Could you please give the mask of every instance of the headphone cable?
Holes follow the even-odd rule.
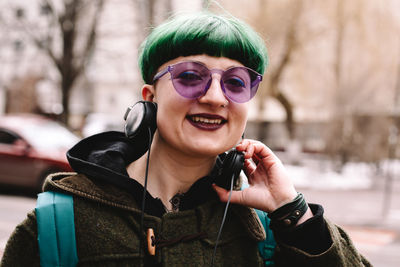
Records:
[[[142,203],[141,210],[140,229],[140,233],[142,236],[144,225],[144,218],[145,202],[147,190],[148,172],[149,166],[150,150],[152,142],[152,136],[150,126],[148,129],[149,136],[149,140],[147,156],[146,162],[145,177],[144,185],[143,190]],[[139,258],[141,258],[142,249],[143,237],[139,238]]]
[[[221,223],[218,233],[214,248],[213,254],[211,262],[211,266],[214,266],[215,262],[214,262],[215,260],[216,252],[219,240],[222,233],[222,230],[226,219],[227,213],[231,198],[233,189],[233,184],[235,176],[233,173],[231,180],[230,189],[230,190],[227,202],[225,208],[223,217]]]

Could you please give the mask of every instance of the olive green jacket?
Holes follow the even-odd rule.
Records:
[[[59,174],[48,177],[44,186],[45,191],[59,191],[74,195],[74,210],[77,248],[79,261],[78,266],[210,266],[218,230],[220,225],[225,204],[213,199],[191,210],[164,214],[161,218],[144,215],[143,233],[140,232],[140,220],[141,212],[133,197],[127,192],[111,185],[92,180],[82,175]],[[265,238],[265,233],[253,209],[237,205],[231,205],[218,246],[214,266],[263,266],[256,243]],[[336,226],[328,222],[328,226],[333,243],[329,249],[320,255],[310,255],[298,249],[279,243],[275,253],[275,266],[321,266],[326,267],[335,266],[372,266],[355,249],[345,232]],[[27,219],[16,228],[8,242],[0,266],[40,266],[38,248],[35,211],[29,213]],[[168,244],[156,246],[155,256],[150,256],[147,250],[146,231],[149,227],[153,229],[157,239]]]

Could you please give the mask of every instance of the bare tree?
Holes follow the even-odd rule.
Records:
[[[91,0],[68,0],[58,1],[42,0],[38,2],[38,7],[42,16],[34,21],[21,17],[18,22],[19,29],[23,31],[33,42],[50,60],[59,74],[63,110],[60,117],[61,121],[67,124],[70,112],[69,107],[70,95],[73,87],[78,78],[82,75],[94,49],[96,38],[96,33],[100,14],[103,7],[103,0],[89,1]]]
[[[261,91],[258,96],[258,109],[260,114],[262,114],[265,108],[265,100],[268,95],[278,100],[284,109],[286,114],[286,118],[285,122],[289,137],[292,140],[295,136],[293,106],[290,100],[285,93],[281,90],[280,85],[285,70],[290,66],[290,62],[292,57],[299,45],[299,42],[297,36],[299,21],[302,12],[303,4],[303,0],[299,0],[292,3],[290,3],[290,7],[287,11],[292,13],[286,28],[281,32],[285,32],[283,44],[284,48],[282,50],[280,58],[274,60],[278,60],[278,62],[273,68],[269,69],[269,78],[266,83],[266,90],[259,90]],[[258,28],[267,28],[266,22],[265,17],[266,1],[261,1],[256,25],[263,25]],[[260,124],[258,139],[261,140],[265,137],[265,131],[263,128],[263,124]]]
[[[241,17],[250,22],[261,35],[271,37],[271,31],[275,30],[279,27],[279,32],[272,38],[283,39],[276,42],[274,39],[274,44],[278,43],[282,45],[279,54],[280,56],[274,58],[274,64],[268,68],[268,72],[262,85],[256,96],[258,114],[263,114],[266,107],[265,99],[269,97],[275,98],[284,108],[286,115],[285,125],[290,138],[294,138],[295,133],[294,126],[293,105],[290,99],[280,88],[284,73],[291,64],[291,60],[299,45],[299,41],[297,37],[299,21],[303,10],[303,0],[299,0],[280,3],[265,0],[251,1],[252,9],[247,9],[243,8],[249,1],[241,1],[237,0],[233,5],[231,1],[219,1],[221,6],[211,1],[203,0],[203,6],[218,12],[224,13],[226,8],[236,16]],[[262,116],[257,116],[258,131],[255,137],[260,140],[264,140],[266,136],[266,125]],[[275,4],[285,6],[285,13],[274,12]],[[272,16],[266,15],[271,11]]]
[[[338,0],[336,7],[336,15],[335,19],[336,27],[336,37],[335,50],[336,60],[334,63],[334,71],[336,83],[336,90],[334,108],[334,116],[335,116],[329,126],[327,148],[328,152],[332,155],[339,155],[341,164],[342,165],[348,161],[351,139],[350,133],[352,132],[351,127],[351,117],[345,117],[344,109],[343,97],[341,92],[343,91],[342,73],[343,59],[343,47],[344,31],[346,23],[344,13],[344,3],[342,0]]]
[[[333,68],[336,82],[333,96],[333,114],[332,119],[328,126],[326,141],[326,151],[339,159],[338,172],[342,166],[351,160],[359,160],[376,164],[382,159],[388,156],[387,150],[391,151],[389,136],[396,132],[396,120],[390,117],[392,103],[389,96],[387,100],[385,109],[379,108],[374,100],[383,94],[393,95],[387,93],[389,84],[385,81],[376,82],[378,75],[372,75],[386,68],[383,55],[390,54],[380,48],[383,46],[380,38],[393,36],[391,28],[393,22],[387,10],[382,10],[381,13],[375,12],[374,17],[368,16],[368,11],[373,5],[373,1],[363,1],[351,2],[340,0],[336,1],[336,15],[334,19],[336,34],[336,40],[334,48],[335,60]],[[386,27],[380,28],[380,32],[368,38],[368,34],[372,31],[371,26],[377,21]],[[394,90],[393,97],[397,105],[397,90]],[[385,38],[385,43],[390,43],[390,39]]]

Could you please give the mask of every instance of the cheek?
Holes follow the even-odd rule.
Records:
[[[245,104],[240,105],[235,111],[237,124],[240,129],[243,130],[244,130],[245,127],[247,122],[249,106],[246,102]]]
[[[233,109],[234,119],[235,123],[232,123],[231,128],[232,133],[233,131],[233,135],[231,135],[233,141],[233,138],[236,143],[241,140],[243,134],[244,134],[247,122],[248,114],[248,106],[244,104],[242,104],[246,106],[240,106],[237,108]]]
[[[173,118],[173,114],[171,114],[167,113],[162,110],[160,110],[157,115],[157,125],[159,137],[163,140],[168,142],[169,143],[173,140],[177,133],[176,134],[176,129],[178,128],[177,124],[176,119],[171,119],[172,116]]]
[[[174,95],[173,93],[167,94],[159,95],[158,101],[157,122],[157,126],[159,129],[160,133],[164,138],[168,136],[174,136],[178,130],[182,128],[182,124],[185,118],[187,107],[186,103]]]
[[[170,85],[167,81],[163,81],[159,83],[155,91],[154,96],[154,100],[157,104],[158,106],[158,110],[157,115],[160,119],[164,120],[171,119],[170,114],[175,113],[176,113],[176,109],[179,104],[178,97],[174,89],[171,84]]]

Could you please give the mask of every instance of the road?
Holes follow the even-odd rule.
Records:
[[[383,191],[378,188],[367,190],[354,190],[336,191],[324,190],[320,191],[303,189],[299,190],[306,196],[308,202],[323,204],[326,218],[343,227],[351,237],[359,251],[368,258],[375,267],[396,267],[400,265],[400,192],[397,192],[391,196],[391,204],[385,216],[383,210]]]
[[[312,190],[300,187],[300,191],[305,195],[308,202],[321,203],[324,207],[326,217],[332,221],[342,226],[349,234],[354,242],[356,247],[368,258],[375,267],[400,267],[400,190],[396,191],[400,186],[395,186],[397,188],[392,196],[390,209],[384,217],[382,210],[383,192],[379,187],[368,190],[344,190],[340,191],[324,190]],[[0,194],[0,255],[2,255],[5,244],[14,227],[26,217],[26,213],[33,209],[35,205],[35,199],[31,197],[19,196],[4,194]]]
[[[7,195],[1,194],[0,197],[0,256],[2,255],[7,240],[10,235],[15,227],[18,223],[23,221],[26,217],[27,212],[31,211],[35,206],[36,200],[31,197],[12,195]]]

